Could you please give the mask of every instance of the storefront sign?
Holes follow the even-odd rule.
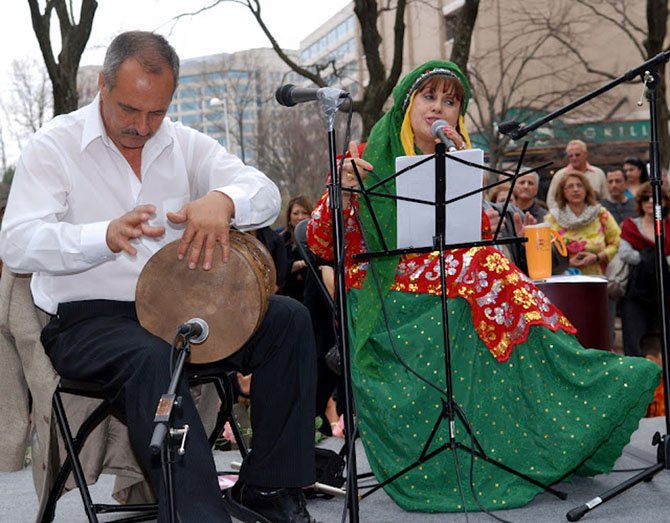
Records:
[[[648,141],[650,137],[650,120],[613,121],[572,124],[566,124],[558,119],[547,123],[519,140],[510,144],[513,149],[528,141],[530,148],[563,146],[573,139],[580,139],[590,144],[600,144],[614,142],[633,142]],[[526,125],[531,124],[547,114],[537,111],[527,111],[518,111],[516,118],[509,118]],[[488,151],[488,146],[483,135],[475,132],[471,137],[474,145]]]

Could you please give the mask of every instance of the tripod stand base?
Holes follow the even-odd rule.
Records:
[[[635,431],[658,382],[658,366],[642,358],[628,359],[622,364],[620,356],[608,352],[583,348],[572,335],[533,326],[526,342],[515,347],[506,363],[496,361],[475,332],[470,305],[464,299],[450,299],[448,320],[453,321],[452,355],[455,397],[485,454],[494,460],[550,486],[580,466],[588,476],[607,472]],[[418,459],[440,412],[442,395],[410,373],[396,356],[381,324],[373,333],[374,342],[355,354],[356,364],[354,378],[360,432],[372,470],[379,481],[383,481]],[[441,326],[436,322],[415,320],[416,328],[409,319],[439,317],[439,298],[430,295],[408,296],[395,292],[385,304],[387,317],[409,320],[396,333],[396,349],[408,366],[428,376],[442,373],[441,349],[434,348],[441,335]],[[383,488],[387,494],[404,510],[458,512],[464,505],[458,490],[453,451],[437,455]],[[544,489],[475,456],[472,474],[468,452],[457,449],[466,507],[470,510],[480,510],[478,500],[487,511],[521,507],[532,501]],[[449,442],[449,423],[442,423],[427,454]],[[476,449],[461,422],[456,422],[456,441]],[[588,390],[578,385],[587,368],[594,377]],[[623,383],[639,394],[622,394]],[[352,289],[349,300],[356,306],[357,293]],[[477,499],[471,494],[470,479],[476,486]],[[602,439],[595,440],[593,434],[602,434]],[[594,397],[603,399],[593,404]]]
[[[645,470],[632,478],[625,481],[625,482],[582,505],[571,510],[566,515],[567,521],[577,521],[587,513],[608,500],[641,482],[650,480],[659,472],[665,468],[664,464],[658,462],[657,464]]]
[[[650,481],[659,472],[664,469],[670,469],[670,465],[667,461],[670,456],[668,452],[670,445],[670,438],[667,434],[662,436],[657,431],[652,440],[652,444],[658,445],[657,454],[658,463],[644,470],[638,474],[584,504],[574,508],[566,514],[567,521],[577,521],[583,517],[586,513],[594,509],[598,506],[643,481]]]

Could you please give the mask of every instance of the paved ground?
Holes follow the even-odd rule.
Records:
[[[654,431],[665,433],[665,418],[644,419],[611,474],[590,478],[578,478],[556,486],[569,495],[565,502],[549,494],[542,494],[525,507],[493,513],[498,519],[520,523],[537,523],[566,521],[567,511],[582,505],[636,474],[629,469],[643,469],[656,463],[655,448],[650,445]],[[670,520],[670,471],[662,470],[649,482],[642,482],[608,501],[587,514],[582,521],[594,523],[666,522]],[[414,523],[469,522],[475,523],[492,521],[493,517],[484,513],[448,514],[407,513],[392,502],[382,490],[359,502],[359,521],[374,523]],[[0,473],[0,523],[28,523],[34,521],[37,500],[33,488],[30,468],[14,473]],[[343,498],[336,497],[331,499],[310,500],[309,511],[322,523],[340,522],[345,511]],[[86,523],[78,491],[72,491],[63,496],[58,505],[56,523]],[[112,476],[103,476],[91,490],[97,502],[112,502],[109,494],[113,480]],[[217,465],[222,469],[228,469],[231,462],[240,458],[235,452],[216,452]],[[362,449],[358,447],[358,473],[367,471],[367,464]],[[327,444],[336,448],[341,442],[330,439]],[[101,516],[100,522],[110,521],[109,517]]]

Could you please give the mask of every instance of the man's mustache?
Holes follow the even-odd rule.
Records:
[[[143,135],[137,130],[133,128],[122,129],[121,134],[124,135],[136,137],[142,137],[146,138],[152,136],[153,133],[149,132],[149,133]]]

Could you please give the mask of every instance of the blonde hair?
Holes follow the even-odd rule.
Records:
[[[496,203],[497,198],[500,193],[507,191],[508,193],[511,189],[511,182],[506,182],[495,186],[490,189],[487,194],[488,198],[492,203]]]

